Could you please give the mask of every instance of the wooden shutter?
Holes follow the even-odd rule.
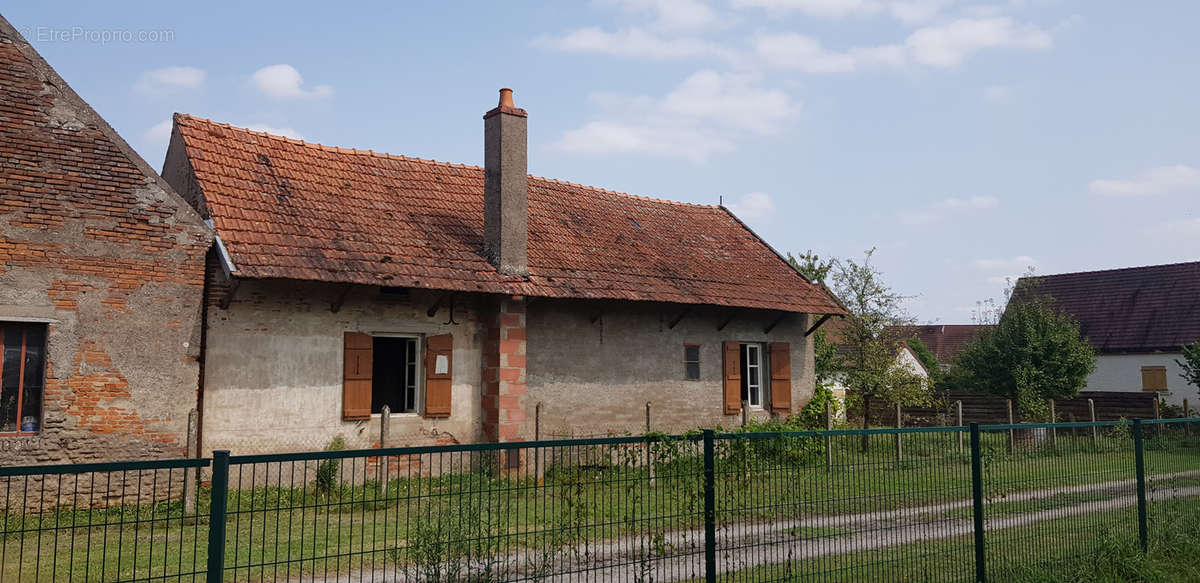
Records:
[[[771,378],[770,390],[771,410],[777,413],[791,413],[791,384],[790,347],[789,343],[769,343]]]
[[[371,414],[373,361],[373,339],[371,335],[354,332],[345,332],[344,338],[343,420],[368,420]]]
[[[1167,390],[1166,366],[1147,366],[1141,368],[1142,376],[1143,391],[1153,391],[1158,392]]]
[[[424,366],[425,370],[425,386],[424,413],[426,417],[442,418],[449,417],[451,408],[452,366],[452,353],[453,345],[452,334],[429,336],[426,341]],[[439,361],[442,366],[439,370]]]
[[[724,414],[729,415],[737,415],[741,409],[741,378],[740,343],[733,341],[725,341],[723,345],[723,367],[724,371],[723,388]]]

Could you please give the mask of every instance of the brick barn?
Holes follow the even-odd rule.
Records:
[[[811,333],[826,317],[844,313],[827,289],[808,281],[724,207],[687,204],[635,196],[527,175],[526,114],[503,89],[499,105],[484,115],[484,168],[305,143],[177,113],[162,176],[214,226],[218,239],[208,258],[201,387],[203,450],[226,448],[242,453],[319,449],[341,434],[352,448],[378,444],[381,409],[391,410],[389,446],[644,431],[648,403],[653,430],[671,431],[738,422],[744,399],[753,418],[794,413],[810,399],[814,386]]]
[[[0,353],[0,465],[184,456],[189,413],[196,401],[204,265],[213,237],[199,216],[61,79],[4,18],[0,17]]]

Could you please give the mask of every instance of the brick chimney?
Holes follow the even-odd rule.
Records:
[[[485,158],[484,251],[489,260],[500,273],[522,275],[528,274],[527,246],[527,112],[514,106],[511,89],[500,89],[499,105],[485,114]]]

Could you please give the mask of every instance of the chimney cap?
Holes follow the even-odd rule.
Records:
[[[527,117],[527,112],[524,110],[515,106],[513,99],[513,90],[510,88],[501,88],[499,91],[499,101],[497,106],[485,114],[483,119],[486,119],[500,113],[510,114],[522,117]]]

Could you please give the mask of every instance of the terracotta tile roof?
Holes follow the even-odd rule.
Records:
[[[903,333],[907,336],[914,336],[920,339],[930,350],[940,364],[952,364],[954,359],[970,341],[974,339],[981,331],[992,326],[986,325],[963,325],[923,325],[902,327]]]
[[[217,231],[228,250],[240,277],[298,279],[551,297],[644,300],[839,314],[843,311],[827,290],[800,277],[783,259],[725,209],[639,197],[537,177],[529,180],[529,277],[500,275],[482,256],[484,174],[482,168],[307,143],[177,114],[174,119]]]
[[[1079,322],[1082,332],[1099,353],[1176,351],[1183,345],[1200,340],[1200,262],[1173,264],[1031,277],[1018,280],[1013,301],[1019,301],[1032,291],[1052,297],[1056,306],[1070,314]]]

